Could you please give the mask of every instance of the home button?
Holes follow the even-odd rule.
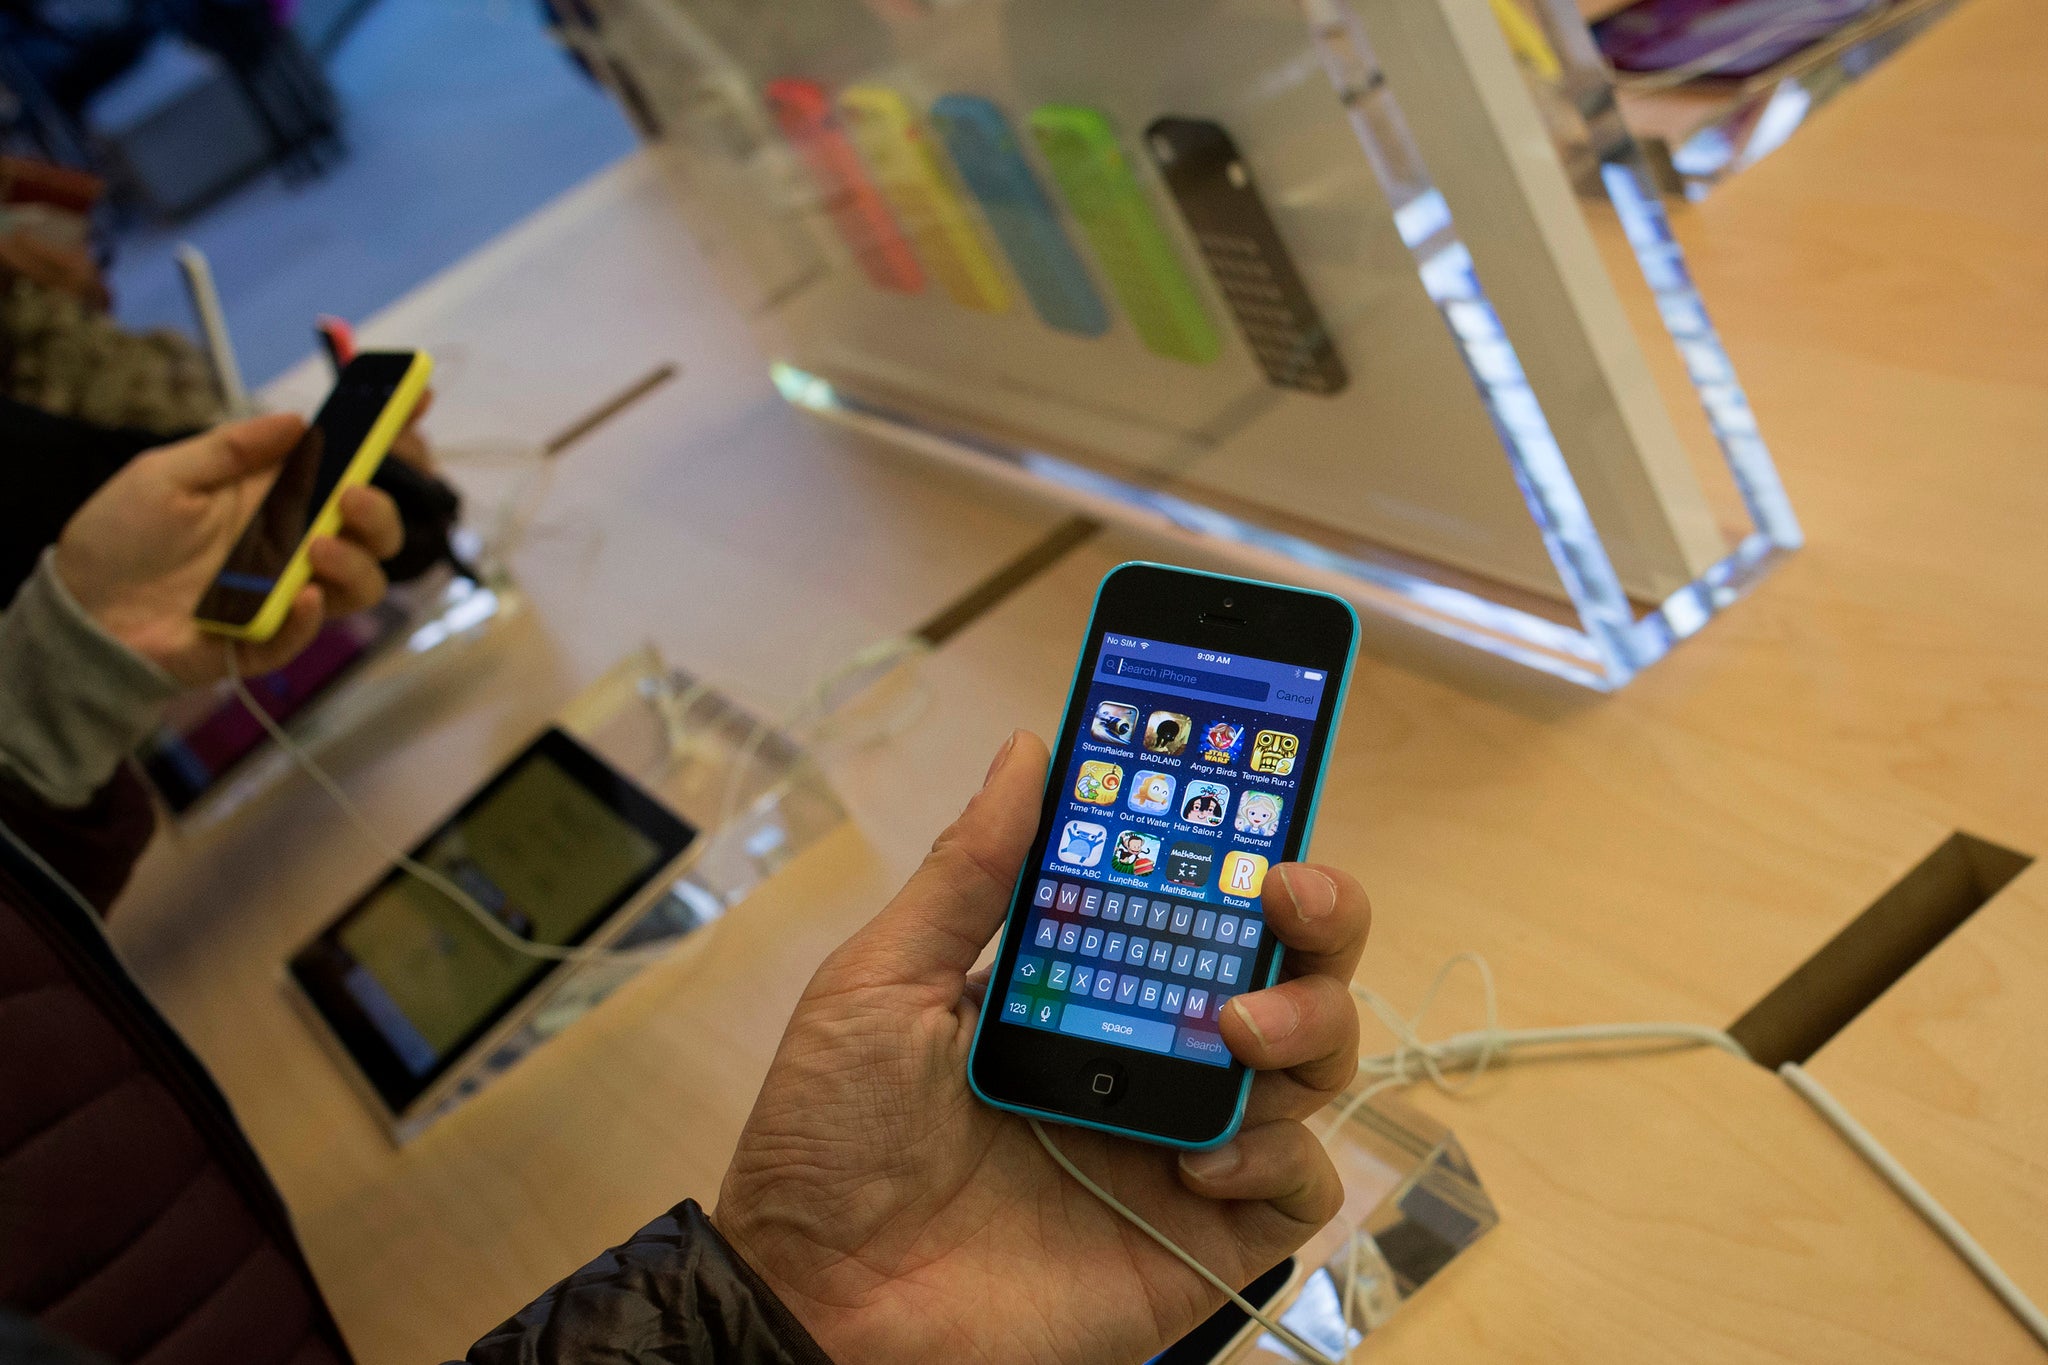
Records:
[[[1108,1058],[1096,1058],[1084,1063],[1081,1069],[1082,1088],[1088,1099],[1097,1104],[1106,1105],[1113,1104],[1123,1097],[1126,1087],[1126,1074],[1122,1065]]]

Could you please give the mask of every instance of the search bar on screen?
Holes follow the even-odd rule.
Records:
[[[1121,655],[1113,655],[1103,658],[1101,672],[1129,679],[1134,682],[1156,684],[1261,702],[1269,698],[1270,684],[1261,680],[1189,668]]]

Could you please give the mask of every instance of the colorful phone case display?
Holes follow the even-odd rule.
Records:
[[[917,249],[918,255],[948,295],[962,307],[997,314],[1010,308],[1010,292],[1003,275],[983,243],[971,213],[950,182],[944,162],[915,114],[899,93],[881,86],[861,85],[843,91],[839,103],[854,142]]]
[[[1030,129],[1070,210],[1080,224],[1119,301],[1148,348],[1158,354],[1194,364],[1207,364],[1221,353],[1216,332],[1177,251],[1133,175],[1108,120],[1100,111],[1077,105],[1043,105],[1030,114]]]
[[[962,180],[975,197],[1035,311],[1048,326],[1084,337],[1101,336],[1111,325],[1110,316],[1052,203],[1029,164],[1009,120],[993,102],[972,94],[948,94],[935,101],[931,118]]]

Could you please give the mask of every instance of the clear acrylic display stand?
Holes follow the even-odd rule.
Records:
[[[648,965],[697,949],[708,935],[702,934],[789,860],[840,825],[846,812],[808,752],[795,738],[682,672],[669,668],[651,646],[616,666],[562,709],[556,722],[697,829],[697,838],[666,882],[606,945],[614,954],[564,967],[527,1001],[493,1043],[436,1085],[433,1097],[393,1125],[394,1140],[405,1143],[467,1101],[596,1006]]]
[[[1960,0],[1884,0],[1830,36],[1746,78],[1677,80],[1658,75],[1616,76],[1601,59],[1574,0],[1534,0],[1559,69],[1552,78],[1582,121],[1581,134],[1639,138],[1662,189],[1692,200],[1702,199],[1716,186],[1784,145],[1822,106],[1871,73],[1957,6]]]
[[[1297,1253],[1308,1272],[1278,1316],[1283,1326],[1333,1358],[1341,1359],[1498,1222],[1498,1214],[1458,1141],[1448,1128],[1390,1095],[1380,1095],[1361,1107],[1326,1143],[1345,1186],[1345,1201],[1340,1214]],[[1298,1357],[1270,1335],[1261,1335],[1238,1361],[1298,1365]]]
[[[526,599],[501,569],[485,569],[478,582],[440,565],[416,581],[395,587],[381,605],[328,629],[360,652],[283,721],[283,727],[309,755],[329,755],[356,737],[377,733],[372,722],[474,660],[481,649],[523,617]],[[137,757],[177,818],[174,827],[187,833],[219,825],[272,789],[293,767],[293,760],[264,737],[225,683],[180,699],[163,727],[143,747]],[[292,672],[314,662],[306,656],[283,673],[247,680],[253,695],[267,704],[293,694]],[[316,643],[309,657],[327,647]]]
[[[1486,0],[1118,0],[587,0],[564,30],[653,142],[712,261],[760,329],[781,390],[794,404],[1128,522],[1226,550],[1265,574],[1337,588],[1365,607],[1591,687],[1617,688],[1730,604],[1801,536],[1744,394],[1686,270],[1640,150],[1617,128],[1582,171],[1601,201],[1582,201],[1542,106],[1525,83]],[[1230,154],[1201,185],[1162,130],[1194,125]],[[1315,384],[1288,378],[1287,347],[1328,360]]]

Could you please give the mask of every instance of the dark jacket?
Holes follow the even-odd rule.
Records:
[[[0,794],[0,1244],[0,1365],[82,1365],[105,1358],[161,1365],[340,1365],[351,1358],[297,1244],[287,1211],[212,1078],[125,973],[106,941],[95,914],[119,888],[151,827],[147,805],[126,775],[80,813],[37,806],[15,789]],[[755,1365],[831,1365],[824,1353],[690,1201],[564,1280],[469,1350],[473,1365],[549,1365],[583,1361]],[[91,884],[98,906],[72,888]]]

